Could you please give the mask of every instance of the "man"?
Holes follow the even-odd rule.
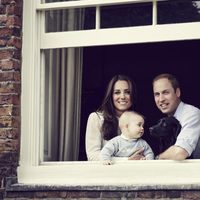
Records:
[[[166,159],[179,160],[183,160],[191,156],[192,154],[195,155],[195,158],[200,158],[200,153],[199,148],[200,148],[197,144],[200,137],[200,110],[192,105],[186,104],[182,102],[180,96],[181,96],[181,92],[179,84],[177,80],[173,75],[169,74],[160,74],[154,78],[153,83],[153,87],[154,99],[157,106],[160,111],[164,114],[170,116],[174,116],[180,123],[182,127],[181,132],[180,132],[174,145],[173,145],[163,152],[156,157],[158,159]]]

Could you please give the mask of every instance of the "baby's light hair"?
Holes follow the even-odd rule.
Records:
[[[134,116],[132,115],[137,116],[135,115],[141,116],[144,120],[144,116],[141,114],[135,111],[126,111],[120,116],[119,121],[119,128],[121,129],[127,124],[129,124],[130,118],[130,116]]]

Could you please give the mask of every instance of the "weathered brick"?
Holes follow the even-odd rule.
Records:
[[[6,21],[6,26],[10,27],[17,26],[21,27],[22,24],[21,19],[21,18],[17,16],[11,16],[13,15],[7,17],[8,19]]]
[[[13,58],[14,53],[14,49],[10,49],[12,48],[8,49],[4,48],[3,50],[0,50],[0,60],[4,59],[8,59]]]
[[[9,3],[13,0],[1,0],[1,4],[4,5]]]
[[[20,16],[22,13],[22,7],[17,5],[13,0],[13,3],[9,4],[7,7],[7,14],[10,15],[15,15]]]
[[[111,191],[109,192],[105,192],[107,193],[103,192],[101,194],[101,198],[111,198],[120,199],[125,195],[119,191]]]
[[[7,43],[7,41],[5,40],[0,39],[0,47],[5,47]]]
[[[19,109],[20,108],[12,105],[5,105],[7,106],[3,105],[5,106],[0,106],[0,116],[18,116],[20,112]]]
[[[11,116],[13,112],[13,106],[0,106],[0,116],[9,116],[7,115]]]
[[[2,5],[13,4],[22,5],[23,0],[1,0]]]
[[[7,42],[8,46],[13,46],[19,49],[21,49],[21,44],[22,46],[21,39],[22,38],[18,38],[13,36],[8,42],[8,44]]]
[[[19,105],[20,103],[20,99],[19,95],[14,95],[16,94],[12,95],[2,95],[1,93],[0,98],[0,105],[8,105],[12,104],[15,105]]]
[[[0,139],[8,139],[6,138],[11,139],[17,139],[19,135],[19,132],[20,130],[16,128],[0,128]]]
[[[21,65],[20,61],[13,59],[3,59],[5,60],[1,60],[0,63],[0,69],[5,70],[10,70],[14,69],[15,70],[19,70],[21,66]]]
[[[5,152],[11,152],[15,151],[14,152],[18,151],[19,147],[19,143],[18,139],[0,139],[0,153]]]
[[[181,197],[188,200],[199,200],[200,198],[200,191],[182,191],[181,193]]]
[[[19,60],[21,59],[21,51],[18,51],[17,49],[15,50],[14,51],[13,58]]]
[[[9,81],[18,81],[16,82],[20,81],[20,73],[19,72],[9,71],[4,72],[6,71],[2,72],[0,72],[0,82]]]
[[[11,176],[15,177],[17,173],[16,172],[16,168],[18,165],[18,154],[20,153],[16,152],[4,152],[0,154],[0,171],[1,177],[11,177]]]
[[[5,25],[7,21],[7,16],[5,15],[0,15],[0,25]]]
[[[20,126],[20,124],[19,117],[5,116],[1,117],[3,116],[0,116],[0,128],[12,128],[10,127],[19,128]]]
[[[20,27],[14,27],[10,28],[12,29],[12,36],[21,37],[21,31]]]
[[[127,198],[129,198],[132,199],[130,198],[135,199],[137,195],[137,191],[129,191],[131,192],[127,192]]]
[[[155,197],[155,191],[139,191],[141,192],[137,192],[137,197],[141,198],[142,199],[146,199],[144,198],[149,199],[147,198],[151,199]]]
[[[21,64],[21,38],[22,28],[21,30],[22,22],[22,6],[23,0],[0,0],[0,63],[0,188],[2,188],[5,178],[8,177],[16,176],[16,170],[18,165],[18,161],[20,125],[20,98],[21,82],[20,84],[21,78],[20,72]],[[0,192],[0,200],[4,195],[4,187]],[[21,197],[18,198],[21,200]],[[29,194],[30,197],[30,191]]]
[[[0,5],[0,15],[2,15],[6,13],[6,7],[2,5]]]
[[[176,191],[171,191],[167,192],[167,197],[170,198],[180,198],[181,196],[181,191],[175,190]]]
[[[13,30],[10,28],[6,27],[2,27],[1,29],[0,27],[0,38],[8,38],[12,36]]]
[[[19,83],[11,82],[2,82],[4,83],[0,83],[0,93],[20,93],[20,85]]]

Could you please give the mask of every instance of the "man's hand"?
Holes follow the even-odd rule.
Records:
[[[141,149],[137,149],[128,159],[129,160],[144,160],[145,159],[144,152],[144,148],[139,148]]]

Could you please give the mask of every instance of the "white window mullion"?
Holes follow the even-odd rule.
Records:
[[[96,29],[100,29],[100,22],[101,24],[100,17],[101,13],[100,12],[100,8],[98,5],[96,8],[96,21],[95,19],[96,23],[95,29],[96,27]]]
[[[152,6],[153,11],[152,9],[153,13],[152,11],[153,15],[152,18],[153,16],[152,20],[152,24],[153,26],[157,25],[157,1],[155,0],[153,2],[153,8]]]

